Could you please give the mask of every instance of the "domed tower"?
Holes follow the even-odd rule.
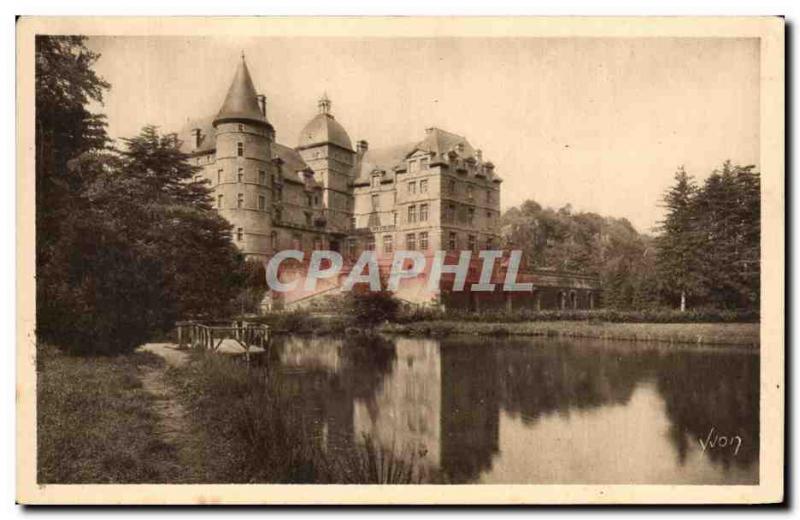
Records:
[[[247,256],[265,257],[271,252],[269,240],[271,229],[270,198],[271,158],[271,145],[274,140],[274,130],[266,117],[265,97],[257,95],[243,55],[221,108],[213,121],[216,135],[216,178],[212,175],[215,203],[221,215],[232,224],[234,241]]]
[[[326,94],[318,102],[319,113],[304,127],[300,134],[297,149],[306,163],[312,168],[317,179],[323,185],[323,201],[326,208],[326,229],[335,236],[331,239],[331,248],[335,250],[337,239],[350,230],[353,211],[353,195],[351,186],[352,174],[356,155],[346,130],[335,119],[331,112],[331,103]]]

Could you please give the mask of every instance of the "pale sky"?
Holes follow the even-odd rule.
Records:
[[[648,38],[627,39],[463,38],[418,39],[380,38],[299,38],[97,37],[89,40],[89,47],[103,54],[95,68],[112,86],[101,110],[107,113],[111,137],[131,136],[146,124],[156,124],[166,131],[178,131],[188,119],[216,114],[222,102],[243,50],[257,90],[268,97],[268,116],[281,143],[294,147],[303,125],[317,113],[316,101],[324,91],[333,101],[332,112],[354,140],[367,139],[373,148],[423,139],[426,127],[435,126],[465,136],[474,147],[481,148],[504,180],[501,192],[503,210],[529,199],[556,208],[571,202],[574,209],[629,219],[641,232],[648,232],[661,217],[660,199],[680,164],[700,181],[727,158],[742,164],[759,164],[759,43],[757,39],[694,39]]]

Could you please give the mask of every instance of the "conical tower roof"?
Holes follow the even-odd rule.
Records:
[[[268,125],[266,118],[261,111],[257,94],[243,55],[234,77],[222,106],[214,120],[214,125],[228,121],[237,121]]]

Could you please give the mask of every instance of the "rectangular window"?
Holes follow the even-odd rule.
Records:
[[[449,203],[447,207],[447,215],[446,217],[448,222],[454,222],[456,219],[456,208],[455,204],[451,203]]]
[[[416,205],[411,205],[409,206],[408,207],[408,218],[407,220],[409,223],[413,223],[417,221],[416,216]]]
[[[223,207],[223,195],[219,194],[217,198],[217,205],[218,209],[222,209]]]
[[[392,253],[393,251],[393,237],[390,235],[384,235],[382,239],[383,241],[383,252],[386,253]]]
[[[277,232],[273,231],[270,236],[270,242],[271,248],[273,252],[276,252],[278,247],[278,241]]]
[[[407,190],[408,194],[415,194],[416,192],[416,181],[409,181],[407,184]]]
[[[357,221],[356,217],[351,217],[351,228],[354,229],[357,227]]]
[[[264,196],[263,195],[259,195],[258,200],[258,209],[263,211],[266,207],[266,200]]]
[[[277,178],[276,174],[272,174],[271,177],[271,181],[273,185],[276,184],[277,184]]]
[[[429,165],[429,160],[426,156],[426,158],[421,158],[420,161],[420,169],[423,170],[427,170]]]
[[[217,173],[218,173],[218,184],[220,184],[222,183],[223,173],[223,169],[219,169]]]
[[[313,198],[311,194],[308,194],[306,195],[307,199],[307,205],[309,206],[313,206]]]
[[[491,203],[492,199],[492,195],[491,190],[487,190],[486,193],[486,201],[487,203]]]
[[[306,225],[309,226],[311,226],[312,222],[312,214],[308,212],[304,213]]]
[[[259,170],[258,174],[259,178],[259,184],[264,185],[266,184],[266,172],[262,170]]]
[[[420,250],[427,250],[428,248],[428,232],[420,232],[419,241]]]
[[[371,236],[367,238],[366,245],[366,250],[370,251],[374,251],[375,249],[375,240],[374,236]]]
[[[412,251],[416,249],[416,236],[414,233],[410,233],[406,235],[406,249],[410,251]]]
[[[280,187],[276,187],[274,192],[275,194],[275,200],[277,201],[281,201],[282,199],[282,190]]]
[[[373,209],[378,209],[379,207],[379,195],[377,194],[373,194],[371,198],[372,206]]]
[[[237,208],[239,208],[240,209],[244,207],[244,195],[241,193],[240,192],[237,196]]]
[[[244,175],[243,168],[238,168],[237,179],[238,182],[241,183],[244,181]]]
[[[244,146],[242,142],[238,142],[237,145],[237,156],[241,156],[240,157],[244,155]]]
[[[275,211],[274,216],[274,220],[276,223],[280,223],[282,219],[282,212],[280,208],[276,208]]]
[[[468,249],[475,252],[477,243],[476,244],[476,239],[475,235],[469,235],[468,238]]]
[[[450,232],[449,235],[449,239],[448,244],[449,250],[453,251],[457,249],[457,237],[455,232]]]
[[[418,171],[418,162],[415,160],[409,160],[408,165],[408,169],[409,173],[413,173]]]
[[[346,252],[348,257],[351,258],[355,258],[356,254],[356,240],[351,238],[347,240],[347,244],[346,246],[347,250]]]
[[[467,211],[467,221],[469,225],[473,225],[474,223],[474,218],[475,212],[474,208],[469,207]]]
[[[244,232],[243,233],[243,228],[239,227],[237,229],[236,238],[238,239],[236,240],[241,242],[243,240],[243,236]]]
[[[428,205],[429,204],[425,203],[420,205],[419,219],[422,223],[428,220]]]
[[[448,187],[449,193],[453,195],[457,194],[457,188],[455,180],[449,180]]]
[[[424,179],[419,181],[420,194],[421,193],[427,193],[428,189],[428,180]]]
[[[380,175],[374,175],[372,178],[372,187],[374,188],[378,188],[380,185]]]
[[[467,196],[469,200],[473,200],[473,188],[470,184],[467,189]]]

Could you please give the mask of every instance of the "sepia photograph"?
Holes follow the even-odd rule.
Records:
[[[18,501],[22,503],[245,503],[328,504],[517,503],[763,503],[783,501],[784,261],[783,18],[193,18],[29,18],[18,20],[18,431]]]

